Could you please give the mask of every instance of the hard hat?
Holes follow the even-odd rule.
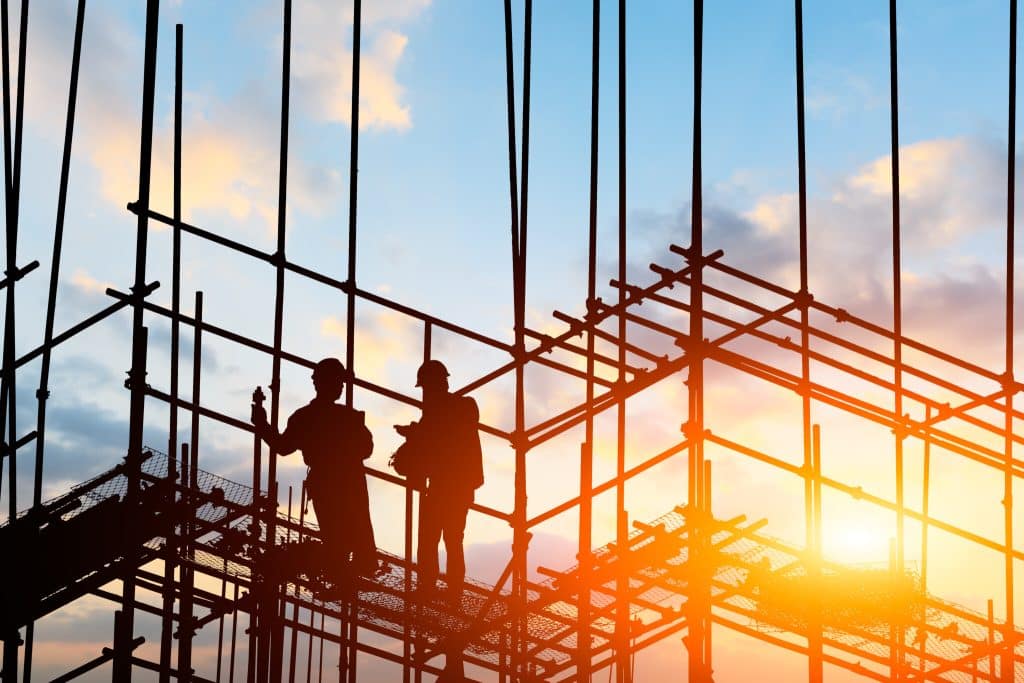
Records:
[[[336,382],[344,382],[348,377],[348,373],[341,361],[336,358],[330,357],[319,361],[313,368],[313,376]]]
[[[450,375],[444,364],[437,360],[426,360],[419,368],[417,372],[417,380],[415,386],[420,387],[434,380],[445,379]]]

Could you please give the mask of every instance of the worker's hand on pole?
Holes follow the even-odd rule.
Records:
[[[267,425],[267,414],[263,404],[265,397],[262,391],[262,388],[258,386],[253,394],[253,400],[251,414],[251,421],[256,428],[257,435],[261,435],[262,432]]]
[[[413,422],[406,425],[394,425],[394,430],[402,436],[407,438],[411,436],[415,431],[418,426],[418,422]]]

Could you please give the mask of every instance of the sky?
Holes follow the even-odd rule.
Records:
[[[361,288],[506,342],[513,338],[503,11],[498,0],[377,0],[364,6],[358,190],[357,282]],[[905,334],[1001,373],[1005,263],[1008,9],[1005,3],[908,0],[899,3],[899,104]],[[186,221],[269,252],[275,249],[278,202],[281,10],[272,0],[161,3],[152,207],[170,214],[174,25],[184,24],[183,214]],[[806,2],[804,12],[810,289],[817,298],[888,326],[892,313],[888,2]],[[725,250],[725,260],[789,288],[798,287],[796,135],[793,14],[791,3],[720,1],[705,6],[702,149],[705,247]],[[59,331],[107,305],[106,287],[127,291],[133,280],[136,218],[124,208],[137,195],[144,5],[120,0],[92,0],[87,11],[56,325]],[[591,3],[535,3],[533,31],[527,325],[560,332],[553,310],[582,314],[586,292],[590,124]],[[649,262],[678,266],[667,246],[689,242],[692,135],[692,4],[651,0],[627,7],[627,261],[632,282],[650,282]],[[344,280],[347,265],[352,3],[294,1],[286,255],[294,262]],[[34,2],[29,25],[19,264],[38,258],[42,266],[17,288],[18,353],[37,347],[42,336],[63,135],[75,2]],[[44,498],[117,464],[126,448],[130,316],[124,312],[62,345],[55,354],[47,421]],[[182,254],[182,308],[191,313],[193,292],[203,290],[205,320],[269,343],[273,340],[273,268],[185,235]],[[794,463],[802,457],[798,400],[715,365],[709,369],[707,423],[717,432]],[[715,471],[715,514],[769,519],[768,533],[798,543],[803,539],[802,480],[709,448]],[[601,19],[598,232],[599,296],[615,297],[607,281],[617,273],[617,4],[604,2]],[[423,326],[377,305],[358,304],[355,367],[358,376],[413,396]],[[891,436],[818,406],[825,474],[889,498],[894,496]],[[1002,477],[948,454],[934,454],[931,503],[935,516],[1000,540]],[[310,358],[345,354],[345,298],[290,274],[285,285],[284,348]],[[936,594],[983,612],[990,597],[1002,615],[1001,557],[934,532],[928,582]],[[108,646],[112,608],[96,599],[38,623],[36,671],[58,675]],[[247,420],[252,389],[270,381],[270,359],[207,336],[203,341],[203,404]],[[837,493],[825,493],[826,554],[842,563],[885,563],[894,517]],[[687,401],[678,375],[630,403],[628,460],[635,462],[678,441]],[[532,452],[529,470],[530,515],[577,494],[580,429]],[[751,661],[780,681],[804,675],[805,661],[739,636],[716,631],[716,681],[749,680]],[[626,503],[632,520],[651,519],[686,500],[685,462],[678,458],[629,484]],[[201,420],[201,467],[245,482],[251,467],[251,437]],[[466,533],[471,576],[492,583],[509,556],[510,528],[473,514]],[[501,354],[435,331],[434,354],[447,363],[457,387],[504,362]],[[356,391],[377,445],[370,465],[382,470],[398,441],[390,425],[415,419],[415,409]],[[577,518],[572,511],[538,527],[529,565],[568,566],[575,560]],[[582,398],[582,384],[533,370],[527,383],[531,424]],[[512,507],[512,449],[485,436],[486,479],[477,500],[506,511]],[[402,552],[401,490],[372,481],[372,514],[381,547]],[[162,283],[150,300],[169,306],[171,232],[151,223],[146,279]],[[681,645],[671,638],[637,657],[639,680],[656,680],[686,663]],[[511,384],[502,380],[474,393],[486,423],[512,427]],[[168,382],[169,326],[151,317],[150,384],[165,388]],[[282,386],[284,414],[306,403],[312,392],[307,370],[285,364]],[[38,362],[18,374],[19,432],[35,423]],[[614,432],[599,419],[594,481],[614,474]],[[167,408],[149,401],[145,442],[159,449],[167,443]],[[595,543],[613,539],[613,496],[595,501]],[[18,469],[19,509],[31,501],[30,455],[25,451]],[[302,482],[302,462],[295,456],[281,461],[282,492]],[[522,2],[514,4],[517,93],[522,87]],[[183,394],[190,394],[192,338],[182,335]],[[908,505],[920,505],[918,474],[908,484]],[[920,468],[920,447],[908,448],[908,468]]]

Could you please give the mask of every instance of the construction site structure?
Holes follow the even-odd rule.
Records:
[[[795,1],[801,287],[792,290],[740,269],[702,235],[701,170],[702,1],[694,1],[693,183],[691,229],[687,245],[669,245],[646,279],[629,282],[626,265],[625,0],[618,1],[618,270],[611,302],[596,296],[599,0],[594,0],[592,148],[588,291],[582,314],[554,313],[560,333],[532,329],[526,321],[531,0],[525,0],[521,124],[516,124],[512,1],[504,0],[515,338],[504,341],[358,287],[356,265],[361,2],[354,0],[348,262],[343,279],[308,268],[285,257],[292,1],[283,0],[281,155],[277,247],[270,253],[181,220],[182,25],[177,26],[175,52],[173,212],[159,213],[150,202],[159,0],[147,0],[138,196],[126,208],[138,218],[135,279],[97,313],[57,334],[54,319],[86,1],[79,0],[44,343],[16,354],[15,285],[39,264],[19,265],[17,255],[27,2],[22,2],[13,80],[6,0],[2,1],[6,188],[6,308],[0,406],[10,512],[0,531],[0,616],[4,683],[31,679],[34,622],[89,595],[109,600],[116,610],[111,645],[56,680],[69,681],[108,664],[116,683],[151,672],[160,680],[245,681],[356,680],[366,657],[394,661],[404,682],[444,679],[446,659],[461,656],[473,673],[507,681],[588,681],[605,670],[621,683],[634,680],[634,656],[654,643],[674,636],[685,649],[690,682],[715,681],[711,639],[722,627],[806,657],[808,681],[820,681],[831,666],[880,681],[1024,681],[1024,646],[1014,613],[1015,562],[1024,556],[1013,540],[1013,484],[1024,475],[1024,462],[1013,455],[1022,411],[1014,407],[1013,327],[1016,2],[1011,0],[1006,252],[1006,365],[994,368],[980,366],[902,334],[896,3],[890,0],[894,321],[883,327],[814,297],[808,286],[802,3]],[[458,598],[417,594],[412,525],[419,491],[401,477],[369,467],[368,475],[404,491],[405,554],[380,553],[382,572],[347,584],[342,596],[328,595],[317,526],[305,519],[305,498],[283,509],[274,454],[254,436],[252,482],[237,483],[200,468],[199,417],[253,435],[253,425],[201,400],[203,340],[211,336],[270,357],[270,421],[279,422],[282,364],[311,368],[316,363],[283,347],[285,274],[345,295],[347,402],[357,389],[412,407],[418,399],[363,377],[356,361],[356,306],[381,307],[421,326],[423,359],[432,357],[432,336],[439,331],[508,356],[502,363],[454,391],[464,395],[511,376],[514,389],[514,429],[481,423],[479,429],[511,445],[515,488],[511,510],[475,502],[470,514],[488,516],[511,526],[511,558],[499,576],[470,579]],[[126,387],[131,397],[130,432],[123,461],[53,500],[41,500],[48,374],[53,350],[68,339],[126,309],[132,312],[132,351]],[[193,316],[181,312],[182,239],[261,261],[276,280],[273,342],[253,339],[203,318],[203,293],[196,293]],[[800,464],[708,427],[704,412],[705,367],[722,365],[800,397],[803,445]],[[709,448],[721,449],[792,476],[802,484],[806,543],[799,547],[768,534],[757,509],[740,516],[716,515]],[[822,474],[821,434],[813,415],[822,406],[892,432],[896,489],[892,498]],[[929,449],[933,447],[999,474],[1004,518],[1003,536],[990,538],[929,514]],[[937,530],[1005,559],[1004,614],[980,613],[928,591],[928,537]],[[896,532],[886,567],[852,568],[824,559],[822,497],[827,488],[895,516]],[[678,443],[626,466],[626,403],[661,383],[684,378],[688,409]],[[579,451],[579,493],[541,512],[527,508],[527,474],[532,449],[554,441]],[[626,483],[674,458],[686,459],[688,476],[662,516],[645,522],[628,519]],[[567,513],[579,519],[577,562],[566,568],[531,567],[530,542],[537,526]],[[539,366],[583,383],[584,395],[568,409],[529,422],[525,372]],[[173,230],[171,307],[150,300],[160,283],[147,280],[148,230],[156,222]],[[36,427],[22,434],[16,426],[17,369],[42,358]],[[148,320],[168,319],[172,333],[169,383],[148,374]],[[594,479],[595,419],[616,415],[616,473],[602,482]],[[912,442],[925,450],[920,508],[905,501],[904,447]],[[142,420],[151,401],[170,405],[167,450],[144,444]],[[609,491],[616,495],[616,527],[613,539],[594,539],[593,499]],[[158,660],[138,657],[137,615],[153,615],[162,625]],[[188,401],[179,394],[180,327],[190,330],[195,360]],[[35,448],[32,504],[18,505],[19,451]],[[216,656],[210,670],[193,662],[193,642],[203,630],[216,630]],[[904,524],[909,518],[922,528],[920,565],[907,562]],[[177,443],[179,410],[191,415],[190,443]],[[584,442],[565,444],[582,426]]]

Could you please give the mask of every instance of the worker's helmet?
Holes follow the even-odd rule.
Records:
[[[348,373],[341,361],[336,358],[330,357],[320,361],[314,366],[313,375],[315,378],[324,380],[334,384],[343,384],[348,378]]]
[[[419,368],[417,372],[417,380],[415,386],[421,387],[439,380],[446,380],[450,374],[444,364],[437,360],[426,360]]]

